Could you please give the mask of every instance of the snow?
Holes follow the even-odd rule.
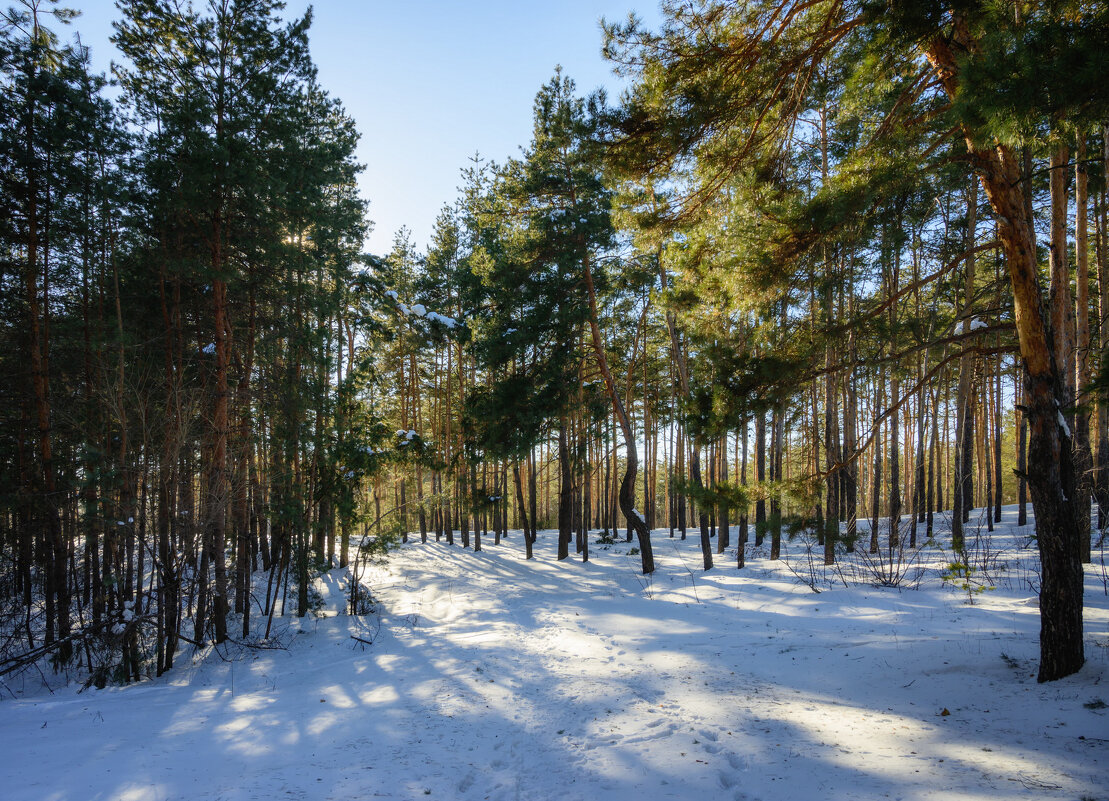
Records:
[[[972,320],[960,322],[956,327],[956,333],[962,334],[965,333],[988,328],[988,325],[979,318],[973,318]]]
[[[434,312],[427,312],[426,317],[429,321],[438,322],[450,329],[456,328],[458,324],[454,318]]]
[[[452,329],[457,326],[457,322],[452,318],[433,311],[428,311],[425,305],[417,303],[410,306],[400,301],[398,293],[394,290],[389,290],[384,294],[394,300],[400,313],[407,317],[413,316],[439,322],[448,328]]]
[[[1072,438],[1071,431],[1067,422],[1061,411],[1057,411],[1057,417],[1060,428],[1062,429],[1068,438]]]
[[[203,347],[202,352],[209,355],[216,353],[216,347],[215,343],[210,343]]]
[[[328,610],[322,618],[281,618],[280,650],[249,650],[237,645],[178,652],[178,667],[160,679],[102,690],[41,689],[37,675],[0,687],[0,766],[6,801],[181,801],[386,798],[399,799],[622,801],[705,799],[780,801],[897,798],[924,801],[1106,798],[1109,794],[1109,610],[1103,561],[1086,567],[1086,666],[1075,676],[1043,685],[1035,683],[1039,618],[1031,585],[1038,584],[1030,527],[1016,528],[1014,506],[991,536],[982,527],[974,548],[995,555],[993,590],[974,594],[938,578],[951,555],[931,546],[920,551],[925,575],[918,589],[868,586],[850,568],[828,573],[799,540],[782,542],[788,560],[770,562],[764,549],[748,548],[748,567],[736,571],[734,548],[702,573],[696,536],[682,541],[654,533],[657,572],[643,577],[629,544],[593,545],[588,563],[555,561],[556,534],[540,533],[534,560],[526,561],[519,531],[497,546],[485,538],[482,553],[415,539],[366,573],[379,613],[361,618],[342,614],[348,572],[335,569],[316,582]]]

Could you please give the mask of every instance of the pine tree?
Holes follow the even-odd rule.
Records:
[[[956,145],[968,154],[973,176],[985,190],[1007,265],[1017,334],[1026,376],[1031,462],[1048,468],[1029,477],[1043,562],[1041,681],[1068,675],[1081,665],[1081,581],[1073,556],[1079,523],[1074,514],[1074,477],[1069,428],[1057,423],[1067,400],[1063,389],[1070,323],[1062,317],[1053,326],[1041,313],[1045,297],[1038,283],[1035,245],[1026,210],[1028,195],[1014,143],[1036,137],[1038,129],[1059,130],[1061,120],[1103,114],[1106,99],[1094,76],[1100,52],[1092,44],[1106,30],[1105,12],[1074,5],[1015,18],[986,5],[889,6],[883,3],[864,4],[857,14],[838,3],[797,4],[775,0],[738,7],[710,3],[691,8],[666,6],[668,19],[659,33],[646,32],[635,22],[608,28],[607,53],[638,80],[617,126],[613,155],[624,171],[675,182],[671,221],[694,219],[739,178],[754,175],[765,199],[787,188],[786,201],[804,213],[791,223],[792,212],[767,215],[768,224],[755,239],[771,257],[761,266],[800,268],[807,254],[874,218],[873,211],[905,194],[905,177],[919,174],[922,161],[933,164],[925,174],[941,174],[936,151]],[[789,160],[801,126],[820,118],[819,76],[841,69],[852,100],[838,126],[857,125],[857,134],[836,157],[830,180],[814,197],[799,204],[788,197]],[[899,510],[899,410],[905,397],[895,363],[904,357],[893,350],[880,355],[876,387],[880,399],[889,385],[889,403],[880,400],[876,426],[889,421],[888,436],[873,440],[874,469],[869,477],[876,516],[884,500],[881,438],[891,442],[890,514]],[[986,323],[967,319],[961,341],[983,354]],[[901,283],[892,275],[880,310],[891,314]],[[857,325],[875,326],[882,317],[862,309]],[[894,244],[882,267],[903,253],[895,238],[879,237]],[[780,442],[781,411],[773,419],[771,443]],[[1028,66],[1041,52],[1049,55],[1047,68]],[[937,274],[974,255],[972,246]],[[1078,80],[1062,79],[1065,63],[1073,67]],[[1068,309],[1060,278],[1057,309]],[[890,315],[887,336],[901,323]],[[780,459],[774,458],[771,472],[780,476]],[[786,221],[784,236],[773,223]],[[953,129],[963,141],[950,142]],[[969,436],[969,421],[959,429]]]

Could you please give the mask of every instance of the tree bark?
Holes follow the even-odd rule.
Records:
[[[766,506],[765,495],[766,469],[766,427],[765,412],[759,411],[756,418],[755,429],[755,479],[758,486],[755,508],[755,546],[760,547],[763,543],[766,530]]]
[[[957,554],[965,548],[964,525],[969,519],[970,510],[973,506],[973,468],[975,405],[976,395],[974,383],[975,373],[975,357],[964,344],[964,353],[960,360],[960,368],[956,404],[956,448],[954,478],[952,524],[952,548]],[[961,334],[970,334],[972,328],[975,293],[976,265],[976,255],[974,247],[976,236],[978,190],[972,179],[967,195],[967,223],[964,298],[961,316]]]
[[[613,407],[614,414],[623,434],[627,456],[627,463],[619,493],[619,506],[630,526],[634,529],[639,543],[642,569],[643,574],[651,574],[655,568],[649,531],[644,520],[634,508],[634,497],[638,459],[634,433],[623,403],[610,371],[599,327],[595,288],[591,268],[591,261],[587,254],[583,262],[584,274],[590,310],[589,322],[594,353]],[[711,547],[708,556],[711,565]]]
[[[573,476],[565,418],[560,423],[558,434],[558,458],[560,470],[560,487],[558,513],[558,538],[557,559],[561,561],[569,557],[569,544],[573,536],[572,524]]]
[[[682,397],[688,400],[691,395],[691,385],[687,358],[678,332],[674,313],[668,309],[666,313],[666,321],[671,344],[671,353],[679,380]],[[713,560],[709,529],[709,520],[702,502],[697,505],[701,547],[703,562],[703,570],[710,570],[713,566]],[[696,438],[690,438],[689,449],[690,481],[696,491],[703,490],[700,462],[700,444]],[[664,292],[667,287],[667,276],[660,251],[658,258],[661,287]]]
[[[1074,443],[1075,453],[1076,493],[1075,501],[1080,533],[1081,558],[1084,563],[1091,563],[1091,502],[1093,491],[1092,471],[1093,465],[1090,438],[1090,420],[1088,408],[1088,388],[1090,381],[1089,351],[1090,345],[1089,310],[1088,222],[1087,217],[1088,193],[1088,180],[1086,162],[1085,133],[1079,130],[1076,158],[1076,181],[1075,198],[1076,204],[1075,233],[1076,237],[1075,372]]]
[[[1026,214],[1019,160],[1009,147],[999,143],[988,149],[979,146],[968,130],[965,135],[969,157],[995,213],[1014,298],[1015,325],[1025,369],[1029,431],[1029,463],[1038,467],[1027,476],[1035,514],[1042,573],[1040,599],[1041,622],[1039,682],[1055,680],[1079,671],[1084,662],[1082,630],[1082,577],[1079,524],[1074,504],[1075,482],[1070,430],[1062,416],[1064,354],[1057,354],[1049,323],[1043,314],[1044,294],[1039,284],[1033,238]],[[941,36],[928,41],[926,55],[949,97],[958,96],[960,66],[951,43]],[[953,44],[966,53],[976,46],[964,21],[956,19]]]
[[[1098,311],[1099,353],[1101,365],[1109,364],[1109,255],[1106,251],[1109,246],[1109,236],[1106,203],[1106,193],[1103,187],[1101,194],[1100,214],[1095,216],[1099,232],[1097,254],[1099,301]],[[1098,502],[1099,511],[1097,524],[1099,529],[1105,527],[1109,513],[1109,400],[1102,395],[1097,399],[1096,428],[1097,447],[1094,480],[1094,492]],[[1103,145],[1103,171],[1109,175],[1109,126],[1103,125],[1101,129]]]

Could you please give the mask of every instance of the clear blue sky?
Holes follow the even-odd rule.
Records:
[[[632,10],[654,28],[660,19],[656,0],[476,0],[315,0],[311,44],[322,86],[343,102],[362,135],[358,158],[367,167],[359,181],[375,224],[367,248],[374,253],[388,252],[397,228],[408,226],[418,247],[423,250],[440,207],[455,200],[461,169],[475,152],[498,162],[516,154],[530,140],[532,100],[559,63],[583,93],[604,85],[615,101],[622,85],[601,56],[600,19],[623,20]],[[103,72],[118,55],[109,41],[117,11],[111,0],[70,0],[66,4],[83,12],[72,26],[92,50],[93,64]],[[310,5],[303,0],[287,0],[288,16],[301,14]],[[57,30],[66,39],[72,32]]]

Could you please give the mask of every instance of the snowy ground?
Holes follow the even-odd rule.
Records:
[[[799,543],[786,544],[792,568],[753,555],[740,573],[730,552],[713,571],[702,574],[696,538],[681,542],[656,533],[657,574],[644,579],[626,544],[593,548],[591,563],[553,561],[554,535],[541,535],[535,561],[524,561],[519,535],[477,554],[439,544],[408,544],[368,576],[380,615],[285,621],[286,650],[207,652],[160,680],[99,691],[8,686],[0,703],[0,796],[9,801],[324,799],[556,799],[563,801],[894,799],[1109,799],[1109,605],[1102,562],[1086,571],[1086,667],[1076,676],[1043,686],[1035,682],[1038,622],[1032,552],[1019,550],[1028,532],[1004,526],[990,538],[997,589],[974,595],[939,579],[942,551],[925,549],[920,589],[879,588],[850,582],[868,571],[847,570],[848,584],[808,562]],[[343,571],[333,571],[320,586],[331,610],[342,609]]]

